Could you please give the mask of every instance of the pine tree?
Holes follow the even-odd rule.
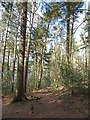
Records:
[[[24,99],[26,99],[24,92],[24,65],[25,51],[25,45],[26,35],[26,31],[27,17],[27,2],[22,2],[24,3],[21,3],[22,8],[21,9],[21,30],[20,35],[21,35],[20,39],[19,54],[18,68],[17,81],[17,93],[14,99],[13,98],[13,102],[22,101]]]

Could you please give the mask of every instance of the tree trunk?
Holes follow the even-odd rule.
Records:
[[[87,52],[87,47],[85,49],[85,69],[86,73],[85,78],[87,81],[87,76],[88,64],[87,54],[88,50]],[[87,45],[87,43],[85,44]]]
[[[69,68],[70,65],[70,48],[69,50],[70,46],[70,3],[66,3],[68,4],[67,9],[67,32],[66,45],[66,52],[67,64]]]
[[[8,78],[7,77],[8,81],[8,85],[10,85],[10,51],[8,47],[8,55],[7,68],[7,76]]]
[[[35,48],[34,59],[34,66],[35,70],[34,70],[35,82],[35,88],[37,88],[37,50]]]
[[[16,96],[13,101],[14,102],[23,101],[21,100],[26,99],[24,92],[24,65],[25,51],[25,46],[26,34],[26,30],[27,16],[27,2],[23,2],[22,4],[21,2],[22,6],[21,21],[21,34],[20,32],[21,37],[19,49],[19,62],[18,67],[17,82],[17,92]]]
[[[72,22],[71,31],[71,35],[70,48],[70,62],[72,65],[73,67],[73,35],[74,23],[74,10],[73,8],[72,15]]]
[[[45,42],[42,42],[42,50],[41,54],[40,67],[40,75],[38,85],[38,89],[40,89],[41,85],[41,83],[43,75],[43,69],[44,57],[46,44]],[[50,21],[49,19],[48,24],[46,31],[45,40],[46,40],[48,36],[48,33]]]
[[[6,24],[6,29],[4,39],[4,46],[2,54],[3,58],[2,56],[2,73],[1,78],[3,83],[3,75],[4,69],[5,57],[6,45],[8,33],[9,23],[10,23],[11,15],[12,11],[13,3],[7,3],[9,4],[5,6],[8,6],[8,10],[6,9],[5,9],[7,13],[8,11],[8,17],[6,21],[7,25]],[[3,86],[2,85],[2,87],[3,87]]]
[[[16,30],[17,34],[16,32],[16,38],[14,39],[16,39],[14,43],[14,55],[13,62],[12,75],[12,92],[14,92],[14,80],[15,68],[16,57],[17,45],[17,41],[18,31],[18,27]]]
[[[90,38],[89,37],[90,36],[90,20],[89,19],[90,19],[90,2],[88,2],[88,81],[89,81],[89,85],[90,85]],[[90,87],[90,86],[89,87]]]
[[[28,45],[27,45],[27,51],[26,51],[26,62],[25,62],[25,71],[24,71],[24,83],[25,83],[24,86],[25,88],[24,92],[26,92],[27,75],[28,76],[28,61],[29,61],[29,54],[30,54],[30,45],[31,45],[31,32],[32,32],[33,22],[34,21],[34,10],[35,10],[35,5],[32,12],[32,17],[30,16],[30,21],[31,23],[30,24],[32,25],[30,26],[30,38],[29,38]],[[32,18],[32,19],[31,19]]]
[[[68,1],[67,6],[67,18],[66,16],[67,20],[67,30],[66,43],[66,64],[67,62],[66,71],[66,75],[68,84],[69,86],[69,81],[68,76],[70,76],[70,71],[69,73],[70,67],[70,37],[71,39],[70,34],[70,3]]]
[[[42,49],[41,55],[40,66],[40,75],[39,79],[40,77],[38,84],[38,90],[41,86],[41,84],[43,72],[43,65],[44,55],[45,49],[45,45],[43,45],[45,43],[42,43]]]
[[[2,54],[3,55],[2,60],[2,76],[1,77],[3,83],[3,75],[4,69],[5,57],[6,45],[8,32],[9,25],[11,14],[8,16],[8,20],[5,33],[4,40],[4,46]],[[2,85],[2,87],[3,87],[3,86]]]

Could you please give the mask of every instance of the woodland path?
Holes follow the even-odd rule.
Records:
[[[32,93],[28,93],[27,95],[30,100],[25,102],[24,101],[22,102],[11,104],[10,103],[12,96],[8,96],[3,97],[2,112],[3,118],[86,118],[88,114],[88,97],[85,95],[77,94],[71,95],[69,92],[63,93],[63,89],[55,92],[47,91],[49,90],[46,89],[42,90],[35,91]],[[34,96],[36,97],[33,97]]]

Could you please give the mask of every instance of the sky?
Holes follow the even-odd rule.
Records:
[[[80,35],[82,31],[82,27],[83,28],[85,24],[83,23],[77,30],[74,37],[75,37],[79,45],[80,43],[81,45],[80,39],[81,41]],[[83,13],[79,14],[78,23],[76,23],[78,27],[80,23],[81,24],[85,16],[85,12],[82,14]],[[86,0],[85,2],[85,6],[84,4],[83,9],[85,8],[88,9],[88,0]]]
[[[75,35],[74,35],[78,43],[80,43],[80,33],[82,32],[82,27],[84,26],[84,24],[82,24],[77,30],[76,32]],[[78,21],[74,23],[76,24],[76,28],[82,22],[85,16],[85,13],[82,14],[79,14],[79,18],[78,18]],[[58,2],[58,1],[64,1],[64,0],[45,0],[45,2]],[[41,17],[43,17],[43,15],[40,10],[41,9],[41,5],[37,11],[37,12]],[[85,5],[82,7],[87,9],[87,6],[88,6],[88,0],[84,0],[85,1]],[[0,7],[0,19],[1,19],[1,9],[3,9]],[[42,1],[42,0],[38,0],[38,2]],[[72,1],[75,1],[75,0],[72,0]],[[44,1],[44,0],[43,0]],[[1,5],[0,5],[1,6]]]
[[[78,26],[83,20],[85,16],[85,12],[83,14],[81,13],[81,14],[79,14],[79,17],[77,21],[75,24]],[[88,5],[88,0],[84,0],[85,2],[84,6],[82,7],[82,9],[85,9],[85,8],[87,9],[87,5]],[[82,25],[77,29],[77,32],[76,32],[78,34],[79,32],[81,32],[82,28],[83,25]],[[41,7],[39,7],[38,11],[37,11],[39,15],[43,17],[43,16],[40,10],[41,9]],[[60,0],[48,0],[49,3],[50,1],[60,1]],[[47,2],[47,0],[45,0],[45,2]],[[41,0],[38,0],[40,2]],[[74,1],[74,0],[71,0]],[[44,1],[44,0],[43,0]]]

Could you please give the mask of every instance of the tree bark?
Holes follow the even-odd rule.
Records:
[[[70,48],[70,64],[71,62],[73,67],[73,35],[74,23],[74,18],[75,20],[74,15],[74,9],[73,7],[72,14],[72,22],[71,31],[71,35]]]
[[[42,50],[41,54],[40,67],[40,75],[38,85],[38,89],[40,89],[41,85],[41,83],[43,75],[43,70],[44,58],[45,51],[46,43],[44,42],[42,42]],[[46,29],[46,31],[45,40],[46,40],[48,36],[48,33],[50,21],[49,19],[48,25]]]
[[[35,81],[35,88],[37,88],[37,53],[36,46],[35,44],[35,48],[34,59],[34,69],[35,67],[34,71]]]
[[[70,48],[69,50],[70,46],[70,3],[67,3],[67,32],[66,45],[66,54],[67,64],[69,68],[70,62]]]
[[[30,16],[31,21],[30,19],[31,24],[30,22],[31,26],[30,27],[30,36],[27,47],[26,56],[25,68],[24,75],[24,84],[25,82],[24,87],[25,87],[24,92],[26,92],[26,86],[28,73],[28,64],[30,51],[31,39],[31,35],[33,24],[34,19],[34,15],[35,5],[32,12],[32,17]],[[31,20],[31,18],[32,18],[32,19]]]
[[[10,85],[10,51],[8,47],[8,55],[7,68],[7,73],[8,85]]]
[[[12,75],[12,92],[14,92],[14,80],[15,68],[16,58],[17,46],[17,41],[18,31],[18,27],[16,30],[16,36],[14,44],[14,55],[13,62]]]
[[[5,57],[6,45],[8,33],[8,30],[10,22],[12,11],[13,3],[10,3],[6,4],[6,2],[4,8],[6,6],[5,10],[6,10],[7,13],[8,11],[8,17],[6,23],[7,23],[6,28],[4,39],[4,46],[2,54],[3,58],[2,56],[2,70],[1,79],[3,83],[3,75],[4,69]],[[8,9],[6,9],[7,7],[8,5]],[[3,86],[2,87],[3,89]]]
[[[41,54],[40,67],[40,75],[39,79],[40,77],[38,84],[38,89],[40,89],[41,85],[42,78],[43,74],[43,64],[44,58],[45,46],[43,42],[42,45],[42,50]]]
[[[21,34],[20,32],[21,37],[19,49],[19,62],[18,67],[17,82],[17,92],[16,96],[13,100],[13,102],[23,101],[21,100],[26,99],[24,92],[24,65],[25,51],[25,46],[26,34],[26,30],[27,16],[27,2],[23,2],[22,4],[21,2],[22,6],[21,21]]]
[[[89,37],[90,36],[90,20],[89,19],[90,17],[89,16],[90,16],[90,2],[88,2],[88,13],[87,13],[87,17],[88,17],[88,81],[89,81],[89,85],[90,85],[90,38]],[[89,87],[90,87],[90,86]]]
[[[3,58],[2,56],[2,75],[1,78],[3,83],[3,75],[4,69],[5,57],[6,45],[8,32],[9,25],[11,14],[10,12],[10,15],[8,17],[8,22],[7,22],[5,34],[4,39],[4,46],[2,54]]]

